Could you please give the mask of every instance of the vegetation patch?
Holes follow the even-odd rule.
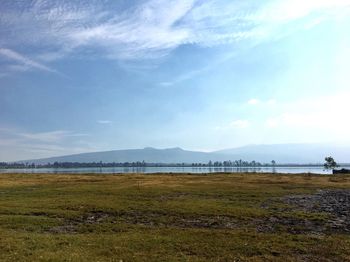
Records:
[[[0,261],[205,261],[350,261],[350,236],[349,232],[350,202],[350,178],[344,175],[341,182],[330,181],[330,176],[262,174],[216,174],[200,175],[176,174],[87,175],[41,175],[5,174],[0,176],[0,251]]]

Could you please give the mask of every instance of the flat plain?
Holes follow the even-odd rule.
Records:
[[[350,261],[350,175],[328,176],[304,174],[298,175],[263,174],[117,174],[113,175],[39,174],[0,174],[0,261],[285,261]]]

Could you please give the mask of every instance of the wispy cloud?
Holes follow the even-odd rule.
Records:
[[[149,1],[144,4],[111,19],[106,22],[74,32],[69,36],[74,45],[83,46],[95,45],[106,48],[109,53],[107,55],[111,58],[129,59],[142,58],[151,58],[166,55],[168,51],[187,41],[190,36],[190,32],[186,27],[174,26],[194,5],[194,1],[157,1]]]
[[[31,133],[20,133],[18,134],[20,137],[32,140],[40,141],[45,142],[58,142],[66,138],[73,137],[84,137],[88,135],[86,134],[76,133],[71,131],[61,130],[58,130],[54,131],[47,132]]]
[[[0,145],[3,149],[0,153],[0,159],[8,161],[15,160],[28,159],[52,156],[57,155],[79,153],[83,152],[96,151],[96,148],[91,145],[88,138],[90,135],[67,130],[56,130],[44,132],[24,132],[15,128],[0,128]]]
[[[2,48],[0,48],[0,56],[4,57],[8,59],[17,63],[19,64],[13,64],[9,65],[9,68],[15,71],[26,71],[30,69],[36,69],[45,71],[53,73],[58,73],[57,71],[45,65],[35,61],[14,51],[10,49]]]
[[[23,45],[41,47],[37,57],[43,61],[50,61],[64,57],[74,51],[79,52],[83,48],[91,48],[100,50],[99,55],[112,59],[127,60],[160,58],[165,56],[178,47],[185,44],[208,46],[227,44],[248,39],[252,39],[258,42],[263,41],[288,33],[285,26],[290,22],[306,19],[301,24],[310,26],[314,24],[315,18],[318,22],[337,16],[335,11],[340,9],[349,14],[350,0],[271,0],[262,2],[252,1],[240,1],[210,0],[206,1],[192,0],[149,0],[137,5],[130,3],[127,9],[114,1],[50,1],[38,0],[30,3],[21,2],[5,1],[0,22],[0,32],[9,36],[0,40],[2,46]],[[6,55],[33,67],[48,71],[53,71],[46,66],[5,50]],[[17,33],[9,35],[9,30]]]
[[[102,124],[106,124],[104,125],[108,124],[112,124],[114,122],[110,120],[98,120],[97,123]]]
[[[213,65],[209,65],[211,66],[207,66],[200,69],[193,70],[181,75],[176,77],[176,78],[171,81],[168,81],[162,82],[158,85],[166,87],[175,85],[175,84],[183,82],[205,72],[211,68],[212,68]]]

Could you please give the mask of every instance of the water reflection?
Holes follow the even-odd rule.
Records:
[[[326,174],[330,174],[330,172],[323,169],[323,167],[307,167],[309,166],[301,167],[302,166],[294,167],[184,167],[178,166],[180,167],[107,167],[85,168],[37,168],[15,169],[0,169],[0,173],[50,173],[54,174],[63,173],[72,173],[81,174],[85,173],[104,174],[127,173],[198,173],[267,173],[289,173],[294,174],[303,173]]]

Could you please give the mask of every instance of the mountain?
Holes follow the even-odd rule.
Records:
[[[180,148],[157,149],[149,147],[142,149],[134,149],[107,151],[101,152],[86,153],[39,159],[23,161],[19,162],[26,162],[38,164],[43,164],[57,162],[130,162],[144,161],[150,163],[206,163],[210,161],[214,161],[237,160],[241,159],[247,161],[258,161],[264,163],[270,163],[272,159],[279,163],[294,163],[296,164],[323,163],[326,156],[333,156],[338,163],[350,163],[350,147],[338,146],[323,144],[276,144],[274,145],[253,145],[211,152],[188,151]]]
[[[213,153],[222,155],[223,154],[228,156],[239,155],[241,159],[248,161],[256,160],[265,163],[274,160],[278,163],[301,163],[305,164],[314,163],[323,163],[326,156],[333,156],[338,163],[350,163],[350,147],[327,144],[273,144],[271,145],[252,145],[236,148],[217,151]]]
[[[142,149],[137,149],[117,150],[100,152],[86,153],[41,159],[22,161],[20,162],[26,162],[38,164],[43,164],[57,162],[107,162],[131,162],[144,161],[150,163],[186,163],[201,162],[206,163],[210,160],[215,158],[221,161],[226,160],[227,156],[225,155],[218,155],[214,153],[210,153],[184,150],[180,148],[157,149],[149,147]]]

